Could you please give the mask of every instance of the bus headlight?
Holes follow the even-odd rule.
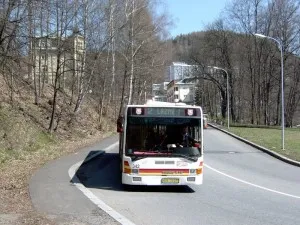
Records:
[[[196,173],[196,169],[190,169],[189,173],[195,175]]]

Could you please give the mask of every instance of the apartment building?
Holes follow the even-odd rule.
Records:
[[[85,49],[85,41],[82,35],[78,33],[73,33],[72,35],[66,38],[58,38],[53,36],[35,37],[33,40],[32,45],[33,65],[29,73],[32,78],[37,77],[44,82],[53,84],[55,80],[56,74],[59,76],[60,80],[64,82],[69,78],[74,77],[78,77],[83,74],[84,68],[83,58]]]
[[[183,102],[189,104],[194,104],[195,94],[195,84],[193,83],[185,83],[180,80],[178,81],[172,80],[174,81],[169,82],[167,86],[167,101],[170,102]]]
[[[189,65],[185,63],[181,62],[172,62],[172,63],[168,68],[166,77],[166,81],[178,80],[182,80],[186,78],[190,78],[193,77],[193,73],[194,67],[193,65]]]
[[[195,98],[195,79],[193,79],[195,66],[191,65],[181,62],[174,62],[168,67],[168,71],[166,77],[166,81],[162,83],[158,84],[152,84],[152,99],[156,101],[178,102],[180,101],[189,104],[194,104]]]
[[[169,82],[162,82],[164,83],[157,84],[153,84],[152,87],[152,100],[156,101],[160,101],[165,102],[167,101],[167,86]]]

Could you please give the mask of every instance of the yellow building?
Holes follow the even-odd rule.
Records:
[[[39,82],[43,82],[47,83],[54,84],[56,76],[59,82],[63,84],[69,80],[78,80],[80,76],[83,76],[84,70],[84,62],[85,42],[84,37],[79,34],[80,33],[76,33],[66,38],[61,38],[45,36],[43,37],[34,37],[32,44],[32,54],[33,64],[30,72],[29,73],[32,79],[38,79]]]

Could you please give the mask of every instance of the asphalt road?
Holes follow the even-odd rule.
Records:
[[[265,224],[291,225],[300,224],[300,168],[285,163],[268,155],[217,130],[210,128],[205,130],[204,183],[200,186],[178,187],[143,187],[130,192],[122,190],[118,171],[117,148],[111,150],[80,166],[76,174],[94,198],[102,201],[136,225],[195,224],[229,224]],[[84,153],[80,152],[77,157],[71,156],[51,163],[37,173],[32,179],[30,192],[35,206],[40,210],[51,215],[70,216],[75,222],[77,218],[88,224],[119,224],[94,205],[63,176],[58,172],[67,174],[67,168],[84,158],[79,158],[90,153],[87,148]],[[102,143],[102,150],[105,145],[111,144],[116,140],[112,139]],[[51,195],[55,196],[54,201],[46,201]],[[92,214],[94,221],[85,219]],[[69,189],[75,194],[68,195]],[[48,174],[52,174],[49,181]],[[78,213],[83,210],[82,216]]]
[[[117,142],[117,137],[112,137],[104,140],[100,143],[81,150],[81,151],[48,163],[34,174],[30,181],[29,188],[30,195],[33,205],[38,212],[45,213],[51,219],[55,220],[60,225],[93,225],[97,224],[106,225],[113,225],[120,224],[110,217],[107,213],[100,209],[85,196],[82,193],[71,181],[68,172],[69,168],[74,164],[105,148],[112,143]]]

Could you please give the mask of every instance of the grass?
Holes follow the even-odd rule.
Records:
[[[55,142],[54,138],[42,130],[37,127],[34,123],[27,119],[15,109],[8,105],[2,106],[0,110],[0,165],[8,161],[15,160],[21,160],[28,156],[27,155],[42,149]]]
[[[300,129],[294,128],[285,128],[285,150],[282,150],[282,140],[281,129],[259,128],[234,127],[230,127],[230,132],[231,132],[237,135],[255,143],[262,146],[295,160],[300,161]]]

